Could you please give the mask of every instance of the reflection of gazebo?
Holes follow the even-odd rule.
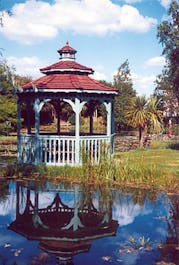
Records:
[[[18,161],[26,163],[35,164],[44,163],[50,165],[65,165],[63,164],[77,165],[81,164],[80,151],[83,147],[90,155],[92,160],[97,164],[101,151],[101,146],[109,145],[112,153],[113,151],[114,118],[113,103],[114,97],[117,93],[115,89],[107,86],[89,77],[94,72],[91,68],[78,64],[75,60],[76,51],[67,42],[65,46],[57,51],[60,55],[60,61],[47,67],[40,69],[44,76],[23,86],[21,90],[17,93],[18,99],[18,120],[17,124],[18,140]],[[57,129],[55,134],[43,134],[40,130],[40,113],[43,107],[48,101],[55,107],[57,115]],[[75,115],[75,131],[74,135],[63,135],[60,129],[60,103],[62,101],[70,105]],[[93,129],[93,115],[97,104],[104,104],[106,111],[106,134],[94,134]],[[84,135],[80,134],[80,116],[83,108],[87,102],[90,109],[90,126],[89,133]],[[35,113],[35,124],[31,124],[30,114],[27,118],[27,134],[21,134],[21,109],[23,102],[27,107],[27,113],[28,115],[31,105]],[[32,134],[31,127],[35,127],[35,132]]]
[[[22,235],[31,240],[39,240],[39,247],[48,253],[55,255],[60,263],[61,264],[72,264],[72,257],[77,254],[88,251],[92,242],[97,239],[104,237],[115,236],[118,225],[117,221],[112,220],[112,208],[110,203],[103,212],[95,208],[92,201],[91,193],[84,195],[88,197],[88,204],[86,201],[80,200],[80,196],[81,192],[78,185],[75,185],[74,188],[67,190],[74,193],[74,207],[70,207],[62,201],[60,195],[64,192],[64,187],[57,190],[53,189],[56,193],[52,202],[45,207],[44,206],[40,208],[40,204],[39,191],[33,187],[21,185],[17,182],[16,187],[16,220],[11,223],[9,227],[12,230]],[[25,205],[21,210],[22,192],[22,188],[25,189],[23,194],[26,194]]]

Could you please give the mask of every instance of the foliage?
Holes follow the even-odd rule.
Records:
[[[16,95],[15,95],[18,85],[22,85],[31,79],[29,78],[31,77],[26,77],[15,75],[15,70],[13,67],[9,67],[6,61],[2,58],[0,62],[0,134],[4,135],[8,135],[12,131],[16,130],[16,124],[17,108]]]
[[[161,131],[162,127],[163,117],[163,113],[160,109],[159,105],[160,103],[160,98],[159,100],[156,98],[151,96],[148,101],[147,104],[147,109],[146,107],[148,118],[148,122],[147,126],[150,131],[150,133],[159,133]]]
[[[16,102],[15,91],[13,85],[13,78],[11,73],[7,65],[6,65],[4,61],[0,63],[0,134],[10,134],[8,133],[15,129],[16,125]]]
[[[14,94],[15,93],[14,84],[13,86],[14,81],[14,77],[13,73],[14,69],[10,69],[10,68],[7,64],[5,60],[1,60],[0,63],[0,94],[3,95],[8,95],[6,94],[10,93]]]
[[[7,135],[12,131],[14,131],[16,127],[16,116],[17,106],[16,99],[13,95],[9,94],[10,95],[0,95],[0,134]]]
[[[160,132],[160,131],[162,127],[162,111],[158,108],[159,100],[153,97],[150,97],[148,101],[145,97],[146,96],[139,96],[131,100],[132,104],[130,109],[126,111],[126,117],[128,118],[128,122],[132,127],[140,129],[139,130],[139,146],[142,146],[143,142],[143,134],[145,129],[149,131],[149,130],[153,132]]]
[[[128,240],[129,240],[129,243],[137,249],[144,248],[142,247],[147,247],[149,244],[150,238],[146,238],[143,236],[142,236],[138,238],[132,237],[134,236],[130,236]]]
[[[131,99],[136,96],[136,92],[133,88],[129,66],[129,63],[127,59],[124,63],[122,63],[118,70],[117,74],[114,77],[114,81],[113,86],[119,90],[119,96],[116,96],[114,105],[115,119],[115,129],[116,131],[125,130],[129,128],[129,124],[127,118],[126,120],[125,112],[129,110],[131,107]]]
[[[175,96],[179,99],[179,91],[178,87],[179,81],[179,5],[178,1],[174,0],[172,0],[170,6],[168,10],[168,18],[161,23],[158,27],[158,31],[157,38],[158,38],[160,43],[162,43],[163,47],[163,55],[165,56],[166,60],[166,64],[161,75],[158,76],[157,83],[157,89],[168,90],[174,92]]]

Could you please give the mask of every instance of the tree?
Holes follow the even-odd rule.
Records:
[[[160,76],[158,76],[157,83],[157,88],[160,89],[165,90],[169,90],[173,91],[177,99],[179,99],[179,5],[178,1],[172,0],[170,6],[168,10],[168,19],[163,21],[158,27],[157,39],[158,38],[160,43],[164,46],[163,53],[166,59],[166,65]]]
[[[119,94],[115,99],[114,105],[115,119],[115,130],[118,131],[122,129],[124,130],[129,128],[128,122],[126,118],[125,112],[130,109],[131,105],[131,99],[135,97],[136,96],[136,92],[133,88],[129,66],[129,64],[128,60],[125,60],[118,69],[118,71],[114,78],[113,86],[119,90]]]
[[[0,62],[0,133],[3,134],[7,134],[12,131],[16,130],[16,119],[17,107],[16,90],[19,88],[17,87],[31,81],[32,80],[30,77],[20,76],[16,74],[15,73],[15,68],[13,67],[8,66],[6,60],[2,58]],[[22,118],[24,118],[24,111],[22,108]]]
[[[115,131],[118,132],[121,130],[127,130],[132,127],[130,127],[127,119],[128,119],[125,114],[127,110],[131,109],[131,99],[135,97],[136,97],[136,92],[133,88],[133,87],[129,65],[129,61],[125,60],[119,67],[117,73],[114,75],[112,84],[105,81],[100,81],[104,84],[118,89],[119,93],[115,98],[114,105],[115,126]]]
[[[126,112],[126,117],[128,118],[128,122],[132,127],[140,129],[139,130],[139,146],[141,147],[143,144],[143,134],[145,130],[146,129],[154,131],[152,132],[157,132],[161,130],[162,124],[162,111],[158,108],[159,102],[156,98],[152,97],[150,97],[148,101],[145,97],[146,96],[139,96],[137,97],[132,99],[132,107],[127,111]]]
[[[16,98],[12,95],[8,94],[10,95],[0,95],[0,133],[4,135],[8,135],[9,133],[10,132],[15,130],[16,128],[16,117],[17,107]]]
[[[148,122],[147,126],[148,130],[150,130],[151,133],[155,132],[157,133],[161,131],[163,122],[163,113],[161,109],[160,108],[160,99],[158,99],[154,97],[151,96],[148,101],[147,104],[146,108],[148,117]]]
[[[7,65],[6,61],[2,60],[1,62],[0,60],[0,94],[5,95],[9,94],[7,93],[13,93],[14,95],[15,89],[13,84],[14,82],[14,76],[12,72],[14,71]]]

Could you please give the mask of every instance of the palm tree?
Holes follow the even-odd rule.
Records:
[[[161,99],[156,99],[158,98],[154,97],[151,96],[148,101],[147,105],[148,121],[149,121],[148,128],[150,128],[150,131],[155,132],[157,133],[161,131],[162,127],[163,119],[163,113],[161,109],[159,109],[159,107]]]
[[[132,99],[132,105],[131,109],[126,112],[126,116],[128,119],[128,124],[135,128],[137,128],[138,126],[139,132],[139,146],[142,146],[143,142],[143,134],[146,128],[150,128],[153,132],[157,132],[161,130],[162,118],[162,111],[158,109],[159,101],[154,97],[150,97],[148,101],[145,96],[139,96],[137,97]]]

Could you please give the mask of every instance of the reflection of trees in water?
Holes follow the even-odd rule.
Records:
[[[156,200],[158,196],[159,192],[154,190],[143,189],[137,188],[131,188],[121,187],[117,188],[116,186],[115,191],[115,192],[113,195],[113,203],[117,202],[118,201],[122,203],[120,203],[122,206],[123,199],[125,195],[125,199],[126,205],[129,205],[131,202],[132,201],[134,205],[138,204],[139,206],[143,207],[147,198],[151,203],[155,203]]]
[[[179,264],[178,257],[179,259],[179,195],[175,194],[171,195],[168,195],[170,210],[170,215],[168,219],[166,220],[167,224],[168,234],[165,241],[160,247],[160,251],[161,255],[160,259],[165,262],[172,262],[175,264]]]
[[[121,215],[123,211],[123,215],[131,216],[133,217],[135,213],[141,211],[147,200],[151,203],[154,204],[159,196],[159,192],[155,190],[142,189],[136,188],[128,188],[124,187],[114,186],[107,184],[91,185],[85,184],[82,188],[82,192],[80,204],[81,209],[85,207],[94,211],[95,209],[100,212],[103,216],[103,222],[109,222],[112,218],[112,207],[117,207],[116,210],[120,212],[114,212]]]
[[[9,182],[7,181],[1,181],[0,184],[0,203],[1,203],[7,200],[7,198],[9,194]]]
[[[0,203],[2,207],[3,211],[7,211],[8,209],[13,208],[14,202],[15,204],[15,190],[11,187],[10,186],[10,185],[9,181],[0,181]]]
[[[88,184],[82,186],[82,194],[80,202],[80,208],[83,209],[85,208],[89,210],[90,211],[96,212],[98,211],[102,216],[103,214],[103,223],[111,221],[112,217],[112,189],[105,185],[88,185]]]

